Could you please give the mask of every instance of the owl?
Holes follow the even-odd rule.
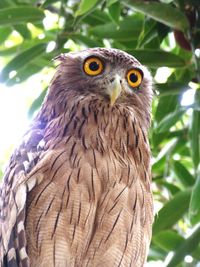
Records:
[[[24,136],[21,143],[12,155],[4,176],[0,191],[0,266],[5,267],[116,267],[142,267],[145,263],[150,242],[153,217],[153,208],[151,186],[150,155],[150,149],[148,141],[148,130],[150,123],[150,115],[152,96],[152,78],[148,70],[135,57],[116,49],[94,48],[71,53],[57,57],[60,63],[51,83],[46,97],[40,110]]]

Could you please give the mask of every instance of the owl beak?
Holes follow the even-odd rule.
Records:
[[[115,103],[117,99],[121,93],[122,89],[121,82],[121,77],[117,74],[116,73],[114,80],[111,84],[109,89],[110,101],[111,106],[113,106]]]

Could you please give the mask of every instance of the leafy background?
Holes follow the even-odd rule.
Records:
[[[200,266],[200,225],[200,111],[200,9],[199,0],[171,0],[149,1],[83,0],[79,1],[71,0],[0,0],[0,82],[5,85],[3,90],[10,90],[19,84],[18,94],[25,90],[29,91],[29,96],[26,101],[28,119],[32,117],[42,103],[48,83],[54,71],[55,63],[51,59],[59,54],[82,49],[86,47],[114,47],[129,52],[150,68],[155,80],[155,93],[152,111],[152,126],[150,132],[150,139],[152,151],[152,163],[153,185],[155,204],[155,222],[153,228],[153,236],[147,266]],[[12,148],[12,144],[7,149],[0,161],[2,172]],[[6,119],[7,114],[2,114]],[[8,102],[12,101],[10,96]]]

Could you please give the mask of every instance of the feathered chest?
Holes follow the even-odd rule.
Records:
[[[106,254],[106,249],[114,242],[112,254],[115,254],[127,237],[126,230],[131,248],[136,249],[140,242],[147,242],[141,239],[137,245],[132,238],[135,226],[139,228],[139,236],[147,222],[147,217],[152,220],[150,181],[148,145],[142,128],[131,117],[111,115],[100,110],[95,114],[94,112],[89,115],[81,116],[77,113],[56,118],[50,122],[45,131],[44,138],[45,146],[43,155],[33,175],[40,178],[40,183],[28,194],[26,229],[28,240],[28,254],[32,254],[32,262],[35,262],[33,266],[42,266],[43,262],[47,262],[50,266],[54,260],[58,266],[81,266],[86,266],[89,258],[96,252],[96,257],[91,263],[93,267],[101,259],[100,255]],[[150,237],[150,229],[146,230],[145,239]],[[28,235],[35,230],[37,234]],[[129,250],[127,257],[133,253]],[[54,258],[49,257],[53,252]],[[60,253],[60,246],[64,252]],[[32,173],[28,174],[31,180]],[[75,254],[79,256],[73,258]]]

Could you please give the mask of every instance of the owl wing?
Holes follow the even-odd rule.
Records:
[[[39,161],[42,150],[42,136],[40,131],[34,132],[34,131],[25,135],[23,144],[13,153],[4,176],[3,181],[0,187],[0,266],[13,266],[21,266],[25,267],[29,265],[28,257],[25,250],[26,245],[25,226],[24,227],[26,208],[26,203],[27,193],[33,189],[37,183],[36,179],[27,179],[29,173],[32,171]]]

